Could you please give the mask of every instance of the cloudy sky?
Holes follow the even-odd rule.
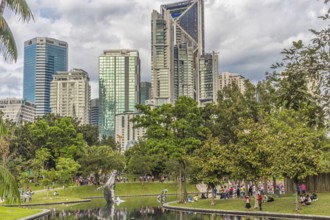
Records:
[[[9,64],[0,59],[0,98],[11,97],[22,97],[23,61],[24,41],[31,39],[38,36],[50,37],[69,42],[69,69],[80,68],[88,72],[91,78],[92,98],[98,97],[98,58],[102,51],[108,49],[139,49],[142,65],[141,72],[143,80],[150,81],[150,16],[153,9],[159,10],[161,4],[176,2],[176,0],[44,0],[26,0],[33,12],[35,18],[35,22],[23,23],[7,9],[4,16],[12,29],[16,40],[19,54],[17,63]],[[329,5],[324,5],[322,0],[205,0],[205,23],[206,51],[219,51],[219,72],[227,71],[241,74],[254,82],[264,79],[265,73],[274,62],[281,60],[281,50],[290,46],[292,42],[301,39],[308,43],[312,36],[307,29],[319,29],[325,25],[318,16],[323,14]]]

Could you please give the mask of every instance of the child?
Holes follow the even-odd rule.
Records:
[[[246,196],[245,199],[245,203],[246,203],[245,207],[247,210],[248,212],[251,207],[250,201],[250,197],[248,196]]]

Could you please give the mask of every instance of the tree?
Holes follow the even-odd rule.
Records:
[[[99,141],[98,136],[99,136],[98,132],[98,128],[94,126],[86,124],[81,124],[83,125],[78,125],[76,131],[77,129],[77,132],[82,134],[84,139],[88,145],[89,146],[98,145]]]
[[[34,178],[34,182],[39,182],[39,177],[41,177],[43,183],[46,183],[45,186],[48,186],[48,182],[47,181],[43,181],[45,178],[45,173],[49,168],[48,164],[50,159],[52,157],[49,149],[45,148],[40,148],[42,149],[37,150],[35,155],[35,159],[32,160],[31,167],[33,168]]]
[[[105,137],[107,136],[103,136],[101,140],[98,145],[99,146],[107,146],[113,149],[114,150],[118,150],[118,148],[115,138],[114,138],[111,136]]]
[[[209,136],[205,143],[201,148],[196,150],[193,157],[191,163],[193,167],[193,171],[195,178],[198,182],[202,181],[208,184],[212,189],[212,196],[211,205],[214,205],[214,195],[213,191],[217,183],[221,183],[224,177],[228,177],[233,171],[233,167],[234,155],[231,150],[231,148],[221,144],[218,138],[213,137]]]
[[[268,77],[278,89],[278,103],[288,109],[294,109],[296,110],[307,103],[311,103],[314,107],[316,102],[316,108],[309,109],[309,113],[311,117],[310,123],[315,124],[323,121],[318,118],[322,118],[322,110],[326,111],[330,101],[329,97],[330,81],[330,26],[328,21],[330,20],[330,8],[324,16],[319,17],[326,22],[327,22],[325,27],[320,31],[310,30],[314,35],[314,37],[309,44],[305,44],[300,40],[294,41],[291,47],[282,51],[283,57],[283,61],[273,64],[272,68],[276,70],[268,76]],[[328,4],[328,0],[323,1]],[[321,104],[324,108],[320,109]]]
[[[153,156],[147,154],[145,155],[140,154],[136,154],[132,156],[128,163],[128,164],[127,168],[129,172],[134,174],[147,175],[145,174],[151,175],[154,163],[153,165],[153,160],[154,160]]]
[[[244,93],[241,92],[236,84],[226,87],[218,93],[218,102],[214,105],[207,106],[205,110],[207,115],[211,117],[209,119],[205,117],[209,127],[212,132],[213,136],[218,137],[222,144],[228,144],[232,143],[235,144],[238,140],[236,132],[237,126],[239,125],[240,119],[245,118],[251,118],[257,121],[258,111],[257,103],[256,98],[256,91],[255,86],[248,82],[246,82],[245,85],[246,89]]]
[[[308,125],[308,119],[303,112],[283,109],[281,111],[277,111],[272,114],[269,123],[272,135],[276,141],[274,141],[274,153],[272,154],[271,161],[273,161],[273,168],[275,172],[280,173],[285,177],[293,180],[297,189],[297,187],[299,182],[303,180],[308,176],[316,175],[324,170],[324,158],[323,153],[324,149],[323,142],[325,138],[325,134],[324,130],[317,129],[313,128]],[[296,210],[300,209],[299,197],[297,193],[296,202]]]
[[[17,202],[18,204],[20,201],[20,195],[18,190],[18,186],[15,179],[7,169],[0,165],[0,196],[1,198],[5,198],[6,202],[11,203]]]
[[[237,132],[238,141],[232,151],[235,156],[234,162],[233,163],[235,167],[234,169],[233,176],[239,179],[244,179],[251,182],[257,186],[257,182],[262,179],[266,182],[268,176],[277,176],[273,169],[272,156],[274,152],[273,142],[277,140],[270,134],[269,129],[264,119],[256,122],[251,119],[241,119],[238,127]],[[255,203],[257,206],[257,197],[255,197]],[[268,189],[266,185],[265,190]]]
[[[146,135],[146,141],[145,143],[150,153],[163,154],[163,158],[166,159],[170,158],[178,161],[180,165],[179,172],[180,175],[179,180],[186,180],[186,170],[187,168],[185,159],[187,155],[191,155],[195,149],[201,147],[202,143],[209,131],[204,125],[201,115],[201,108],[198,107],[196,102],[192,99],[187,97],[180,97],[175,104],[175,106],[168,104],[163,105],[158,108],[152,109],[147,106],[137,105],[137,109],[142,113],[140,116],[136,116],[133,120],[136,124],[137,127],[143,127],[147,128]],[[182,202],[187,198],[186,186],[186,181],[183,182],[184,191],[184,195],[181,199]]]
[[[6,200],[10,203],[16,202],[20,203],[20,197],[18,189],[18,186],[15,179],[6,168],[0,165],[0,197],[2,198],[6,198]],[[6,126],[2,119],[2,117],[0,117],[0,139],[5,135],[8,133],[7,127]]]
[[[157,152],[153,152],[151,153],[147,147],[145,141],[141,140],[139,142],[125,152],[125,155],[127,167],[128,172],[135,174],[145,175],[146,174],[157,176],[164,173],[166,166],[166,161],[163,153]]]
[[[14,13],[19,15],[20,19],[24,22],[28,22],[31,19],[33,19],[33,15],[25,0],[1,0],[0,7],[0,44],[1,52],[3,55],[5,60],[12,61],[17,61],[17,49],[14,37],[8,24],[3,16],[5,8],[7,8],[11,9]]]
[[[35,151],[41,148],[47,148],[51,154],[52,157],[49,162],[49,168],[55,168],[56,161],[59,157],[72,158],[76,160],[80,158],[84,148],[86,144],[81,133],[78,133],[76,129],[72,118],[66,117],[61,117],[52,121],[47,121],[47,118],[42,118],[28,126],[29,132],[29,137],[32,147],[31,151]]]
[[[84,150],[83,155],[78,161],[81,166],[83,175],[86,176],[94,174],[97,183],[101,174],[109,174],[112,170],[116,170],[120,171],[124,169],[125,163],[125,159],[123,155],[119,152],[114,150],[108,146],[91,146],[93,147],[88,147]]]
[[[0,114],[0,149],[0,153],[2,161],[2,164],[5,168],[7,160],[7,159],[10,152],[9,149],[9,137],[8,139],[9,132],[7,127],[5,123],[2,119],[2,114]]]
[[[60,157],[57,162],[56,165],[56,172],[57,180],[61,182],[62,182],[63,186],[67,186],[70,182],[73,182],[73,179],[76,174],[77,174],[78,170],[80,167],[79,163],[75,161],[71,158],[68,158]]]

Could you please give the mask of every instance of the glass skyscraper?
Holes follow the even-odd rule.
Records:
[[[162,5],[160,12],[153,11],[151,17],[151,23],[152,75],[152,94],[156,107],[165,103],[173,103],[181,96],[187,96],[196,99],[198,65],[199,59],[204,53],[204,4],[203,0],[189,0],[170,4]]]
[[[135,112],[135,105],[139,103],[140,71],[140,62],[138,50],[106,50],[99,58],[99,132],[100,136],[115,136],[115,118],[116,114],[120,114],[126,112]]]
[[[23,99],[30,101],[36,105],[36,115],[41,116],[47,114],[51,112],[50,105],[50,86],[52,79],[53,75],[57,71],[67,71],[68,67],[68,44],[65,42],[50,38],[44,37],[38,37],[33,39],[29,40],[24,43],[24,68],[23,91]]]
[[[145,101],[151,99],[151,83],[149,82],[141,82],[140,85],[140,104],[145,105]]]

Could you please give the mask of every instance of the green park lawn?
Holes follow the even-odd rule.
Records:
[[[103,189],[97,190],[97,186],[73,186],[65,188],[57,188],[56,190],[59,194],[58,196],[54,196],[53,194],[55,190],[53,189],[50,190],[36,191],[32,198],[31,204],[40,204],[55,203],[74,201],[78,201],[84,198],[103,197]],[[129,196],[140,195],[159,194],[163,189],[167,189],[169,194],[175,194],[179,191],[176,183],[172,182],[168,182],[164,183],[116,183],[115,194],[117,196]],[[192,193],[197,191],[195,185],[189,184],[187,186],[187,191]]]
[[[17,219],[35,214],[41,211],[37,209],[30,209],[11,207],[6,207],[0,206],[0,219],[3,220],[10,220]]]
[[[103,189],[97,190],[97,186],[72,186],[65,188],[56,188],[56,191],[59,193],[59,196],[54,196],[53,193],[55,189],[45,190],[40,191],[36,190],[32,197],[32,202],[27,203],[23,202],[22,204],[39,204],[60,203],[72,201],[78,201],[83,198],[98,197],[103,197]],[[159,194],[163,189],[167,189],[169,194],[175,194],[177,191],[176,183],[170,182],[168,183],[117,183],[115,191],[117,196],[131,196],[145,194]],[[0,220],[11,220],[35,214],[41,211],[39,206],[37,209],[31,209],[8,207],[0,206]],[[133,204],[137,207],[141,206],[141,204],[145,204],[146,201],[150,200],[150,204],[156,202],[155,197],[145,198],[142,201],[140,198],[136,198],[130,199],[130,203],[123,203],[124,206],[129,204],[130,208]],[[196,192],[195,185],[190,185],[190,183],[187,187],[188,192]],[[84,206],[88,207],[91,205],[88,203],[83,203],[79,206]],[[104,200],[102,199],[94,204],[100,205],[97,203],[103,204]],[[47,208],[47,206],[42,206],[42,208]],[[172,200],[175,200],[174,196]]]
[[[66,188],[56,188],[60,196],[53,196],[54,188],[47,192],[48,191],[36,191],[34,195],[31,203],[36,204],[44,204],[43,208],[48,208],[47,204],[56,202],[61,203],[69,201],[78,201],[84,198],[102,197],[101,199],[93,201],[93,203],[83,203],[77,206],[89,207],[94,203],[98,207],[103,206],[105,202],[102,198],[104,189],[96,190],[97,186],[74,186]],[[178,189],[176,184],[172,182],[167,183],[120,183],[116,184],[116,196],[126,196],[159,194],[161,190],[166,189],[168,190],[168,194],[176,194]],[[210,198],[205,200],[198,200],[198,202],[182,204],[175,202],[171,204],[172,206],[189,207],[205,209],[234,210],[241,211],[245,211],[245,203],[243,199],[215,200],[215,205],[211,206]],[[291,195],[287,195],[279,198],[275,198],[274,202],[263,204],[263,212],[272,212],[296,214],[295,207],[295,198]],[[330,216],[329,202],[330,200],[330,193],[319,193],[319,200],[314,202],[309,206],[302,206],[301,209],[300,214],[310,214]],[[15,219],[37,213],[40,209],[40,207],[32,207],[34,210],[20,208],[6,207],[0,207],[0,219]],[[147,203],[154,204],[156,201],[155,196],[140,198],[142,197],[122,198],[124,200],[128,201],[119,206],[138,207]],[[188,185],[187,188],[190,193],[196,192],[195,185]],[[175,196],[169,196],[167,201],[173,201],[179,198]],[[251,208],[251,213],[258,210]],[[253,208],[254,202],[253,199],[252,206]]]
[[[246,211],[245,206],[245,201],[242,199],[235,199],[223,200],[215,199],[215,205],[211,207],[211,202],[209,198],[204,200],[198,200],[197,202],[182,204],[176,202],[171,204],[172,206],[189,207],[205,209],[231,210]],[[262,211],[265,212],[288,213],[293,214],[299,214],[295,209],[295,199],[292,195],[288,196],[283,196],[279,198],[275,198],[274,202],[267,203],[263,203],[262,207]],[[319,193],[318,196],[319,197],[317,201],[312,202],[312,204],[308,206],[301,206],[300,214],[321,215],[330,216],[329,202],[330,200],[330,193]],[[252,208],[249,210],[253,212],[258,210],[253,208],[254,206],[254,198],[251,204]]]

